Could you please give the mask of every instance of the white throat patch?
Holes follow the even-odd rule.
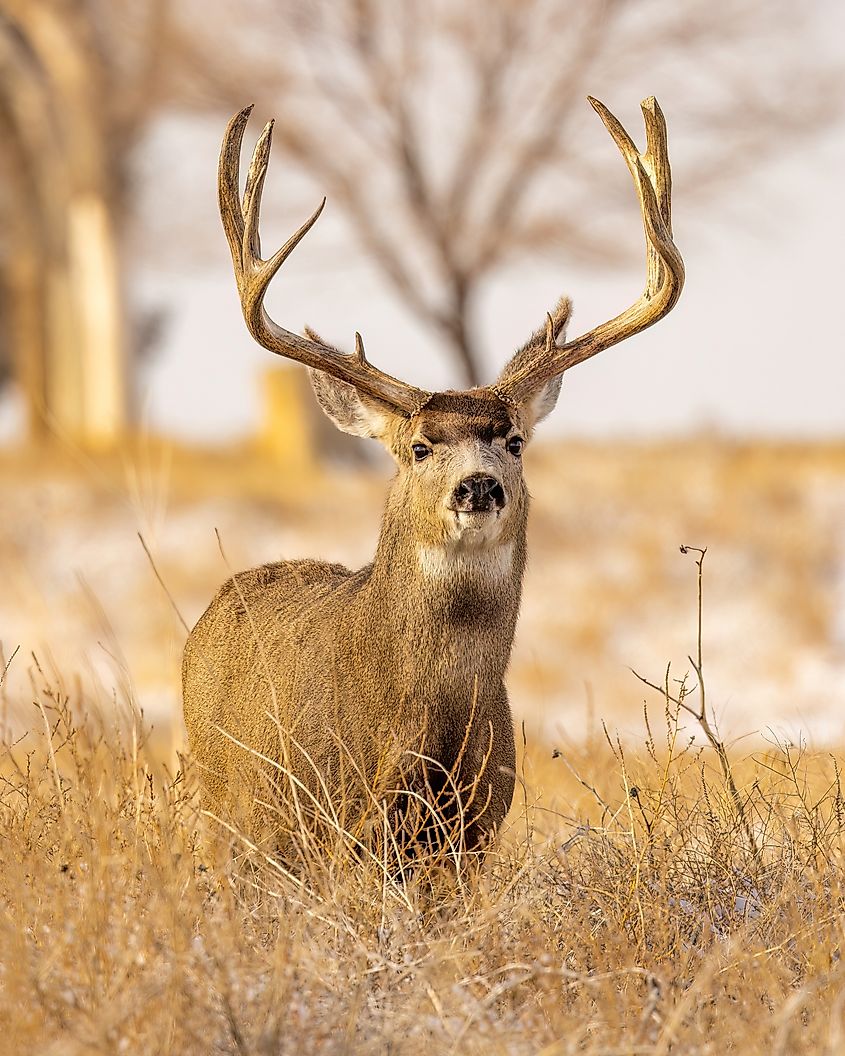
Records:
[[[443,579],[468,577],[500,581],[509,577],[512,571],[514,546],[511,541],[482,549],[478,548],[469,548],[453,545],[430,546],[418,545],[417,556],[420,569],[424,576],[431,579]]]

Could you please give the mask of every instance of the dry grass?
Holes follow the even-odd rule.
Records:
[[[692,745],[672,700],[658,702],[637,748],[600,733],[576,750],[529,744],[521,762],[520,788],[507,831],[479,874],[430,876],[423,866],[403,875],[337,842],[332,855],[309,855],[294,872],[214,825],[198,811],[190,769],[171,770],[145,740],[139,718],[112,729],[92,715],[74,720],[91,702],[69,701],[37,675],[30,733],[3,749],[0,825],[0,1046],[5,1053],[491,1053],[842,1052],[843,1043],[843,843],[845,812],[837,759],[782,745],[731,765],[747,825],[742,825],[721,770],[710,752]]]
[[[625,714],[625,738],[591,723],[583,740],[528,738],[520,762],[517,796],[506,830],[480,872],[387,868],[338,831],[327,854],[302,836],[294,869],[201,814],[190,763],[176,754],[167,722],[151,733],[133,707],[118,708],[63,667],[35,669],[31,690],[25,686],[25,647],[14,661],[0,705],[0,1053],[387,1053],[744,1053],[845,1053],[845,968],[843,964],[845,809],[840,779],[842,754],[774,743],[746,758],[717,742],[702,748],[699,715],[713,719],[694,685],[644,667],[653,685],[638,731],[632,733],[631,704],[641,687],[630,677],[614,708],[604,708],[617,689],[597,675],[598,712]],[[727,606],[764,581],[783,593],[760,600],[761,611],[778,613],[794,647],[802,620],[829,633],[833,600],[820,587],[833,578],[819,556],[837,554],[845,452],[661,451],[659,473],[653,471],[655,453],[631,451],[617,477],[605,479],[621,454],[538,455],[534,539],[536,575],[557,575],[555,594],[579,601],[547,612],[527,592],[529,642],[548,637],[555,655],[596,663],[572,628],[604,642],[621,609],[638,621],[661,594],[672,617],[670,656],[693,652],[693,669],[715,663],[710,691],[744,693],[719,657],[746,657]],[[79,493],[67,475],[56,480],[69,510],[54,518],[41,473],[38,486],[6,481],[21,513],[13,538],[0,537],[8,584],[35,582],[36,560],[52,553],[48,530],[67,534]],[[128,601],[125,556],[104,568],[115,587],[89,633],[111,650],[167,619],[176,664],[182,632],[139,546],[136,561],[151,583],[145,605]],[[294,505],[264,499],[266,482],[246,482],[233,507],[275,540],[280,518],[313,522]],[[705,664],[696,648],[695,569],[675,544],[704,539],[721,543],[710,557]],[[103,524],[115,502],[92,492],[70,545],[74,562],[89,535],[102,550]],[[369,548],[382,487],[353,482],[356,547]],[[167,584],[181,598],[182,586],[165,535],[153,549]],[[62,645],[74,623],[50,623],[56,587],[44,579],[45,629]],[[177,516],[171,549],[182,563],[193,554]],[[626,637],[614,647],[628,663],[654,663]],[[755,555],[754,566],[724,578],[730,554]],[[124,661],[117,656],[120,701],[135,699]],[[643,624],[655,650],[666,642],[663,618]],[[112,613],[129,618],[111,639],[100,627]],[[161,633],[149,650],[160,668],[166,655]],[[793,460],[789,475],[796,494],[782,496],[784,464]],[[570,502],[558,503],[548,485],[557,479]],[[113,535],[135,540],[121,520]],[[312,519],[324,524],[326,497]],[[818,707],[835,709],[835,690]],[[590,565],[586,549],[609,563]],[[551,554],[570,555],[553,567]]]
[[[691,569],[676,547],[685,540],[710,546],[707,598],[711,701],[730,737],[769,727],[806,732],[819,743],[839,743],[843,733],[836,703],[845,692],[845,444],[742,444],[703,437],[661,444],[542,442],[526,454],[526,475],[534,498],[529,525],[530,558],[508,687],[518,716],[553,733],[559,721],[580,736],[585,728],[585,683],[590,683],[596,713],[627,729],[641,699],[628,668],[658,671],[667,659],[684,666],[694,627]],[[229,572],[214,531],[219,530],[231,567],[243,568],[269,561],[313,555],[358,568],[372,558],[389,472],[334,470],[306,480],[257,451],[191,452],[160,444],[81,463],[33,452],[0,454],[0,530],[0,641],[8,654],[19,643],[24,657],[34,650],[67,681],[79,673],[90,685],[114,683],[113,653],[132,676],[134,693],[159,728],[169,720],[179,734],[179,681],[184,631],[137,538],[141,533],[186,623],[194,623]],[[26,692],[26,663],[17,662],[8,674],[15,695]]]

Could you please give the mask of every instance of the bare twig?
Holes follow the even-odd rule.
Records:
[[[138,532],[138,537],[150,563],[152,570],[170,603],[186,634],[190,634],[190,628],[181,613],[172,595],[159,572],[152,554],[142,534]]]
[[[696,553],[697,579],[697,613],[696,656],[688,658],[694,669],[698,682],[694,690],[686,691],[684,682],[678,696],[673,696],[669,691],[668,669],[664,687],[660,686],[636,672],[631,671],[642,683],[662,694],[664,698],[690,714],[698,723],[706,739],[716,754],[737,818],[745,834],[750,848],[756,853],[758,848],[743,800],[737,787],[725,744],[719,734],[714,718],[708,715],[706,691],[703,664],[703,564],[708,549],[683,544],[679,549],[684,555],[691,551]],[[697,706],[693,706],[686,701],[692,693],[697,693]]]
[[[0,674],[0,687],[2,687],[5,682],[10,667],[20,649],[20,645],[15,647],[15,648],[3,668],[2,674]]]

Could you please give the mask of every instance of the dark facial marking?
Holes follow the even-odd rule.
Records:
[[[420,416],[419,430],[433,444],[455,442],[468,438],[477,439],[489,444],[497,437],[504,437],[512,430],[513,424],[507,407],[494,394],[480,394],[461,392],[444,392],[435,394],[428,403]]]

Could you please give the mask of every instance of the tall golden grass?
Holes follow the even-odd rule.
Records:
[[[164,494],[118,517],[117,485],[80,491],[72,474],[39,475],[13,461],[4,489],[17,517],[0,530],[5,620],[41,606],[37,625],[57,644],[58,663],[33,668],[30,688],[19,654],[0,693],[0,1054],[187,1053],[501,1054],[845,1053],[845,1011],[842,751],[818,751],[781,740],[745,756],[722,740],[699,686],[709,662],[718,692],[747,690],[726,677],[751,658],[790,694],[789,656],[830,639],[837,594],[830,590],[845,472],[845,450],[737,449],[702,442],[677,448],[538,452],[532,568],[545,589],[527,588],[523,640],[553,642],[546,668],[515,655],[514,693],[560,693],[562,656],[571,682],[594,670],[599,713],[625,716],[625,736],[591,722],[570,739],[523,730],[516,799],[505,829],[482,865],[422,860],[407,868],[371,852],[340,824],[324,826],[319,840],[296,813],[290,860],[202,813],[190,759],[178,755],[168,719],[151,728],[134,706],[122,708],[68,671],[62,645],[76,655],[85,610],[40,569],[57,538],[72,540],[51,562],[86,566],[74,547],[92,536],[110,539],[110,562],[93,585],[110,619],[92,617],[83,637],[112,648],[145,642],[148,669],[176,668],[182,631],[140,545],[133,559],[149,581],[144,594],[114,572],[134,568],[121,547],[141,529],[168,589],[197,610],[225,569],[186,562],[185,532],[199,523],[192,512],[154,542]],[[276,547],[279,527],[292,523],[307,536],[327,519],[324,496],[269,498],[269,481],[246,476],[241,455],[229,468],[202,463],[176,488],[178,516],[185,490],[204,496],[239,485],[230,507]],[[649,688],[629,680],[623,694],[597,662],[621,614],[667,656],[691,654],[692,681],[644,669]],[[681,539],[713,541],[711,647],[695,648],[696,609],[677,615],[678,597],[694,597],[692,558],[670,553]],[[346,533],[365,556],[375,529],[382,484],[343,478],[357,521]],[[758,625],[759,655],[736,637],[738,628],[757,627],[754,607],[726,619],[748,595],[776,626]],[[117,661],[120,700],[131,700],[132,657]],[[625,661],[643,662],[639,637],[615,643]],[[648,694],[637,732],[629,714],[638,687]],[[344,805],[325,803],[324,816],[344,818]],[[818,707],[835,713],[835,690]],[[547,612],[547,597],[568,598]]]
[[[325,853],[301,854],[293,867],[201,813],[189,761],[152,747],[141,716],[106,721],[89,701],[59,691],[36,669],[29,733],[4,740],[0,783],[0,1051],[11,1053],[489,1053],[838,1053],[845,1048],[842,863],[845,810],[837,757],[781,743],[745,759],[727,757],[726,773],[712,750],[694,744],[686,690],[668,675],[635,743],[598,729],[580,747],[524,742],[515,806],[500,840],[479,869],[451,870],[421,862],[405,870],[388,867],[339,835]]]

